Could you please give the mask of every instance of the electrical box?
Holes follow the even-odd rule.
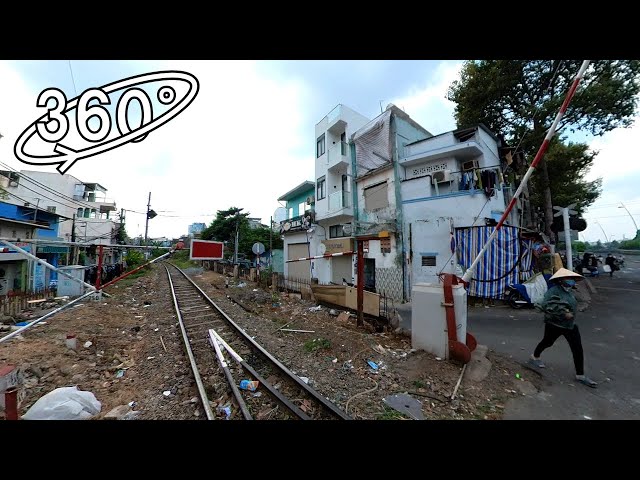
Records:
[[[62,274],[58,274],[57,296],[64,296],[75,297],[83,295],[85,292],[85,286],[78,282],[73,280]],[[60,267],[58,269],[70,275],[79,280],[84,281],[85,266],[80,265],[72,265],[68,266]]]

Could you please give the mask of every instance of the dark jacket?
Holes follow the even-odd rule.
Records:
[[[549,323],[562,328],[571,329],[574,327],[574,321],[577,309],[577,301],[571,291],[566,291],[560,285],[555,285],[547,291],[543,299],[538,306],[544,313],[545,323]],[[565,313],[572,313],[574,318],[570,319],[565,318]]]

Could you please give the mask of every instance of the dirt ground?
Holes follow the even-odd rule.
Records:
[[[438,359],[428,353],[411,349],[410,338],[390,332],[377,333],[369,326],[357,328],[355,316],[334,316],[324,305],[318,312],[316,304],[282,292],[275,297],[248,281],[240,288],[235,280],[210,271],[191,276],[211,298],[262,345],[295,373],[308,379],[309,384],[356,419],[407,419],[411,417],[389,407],[382,399],[391,395],[407,393],[422,404],[418,407],[426,419],[500,419],[506,400],[540,389],[540,380],[514,362],[489,351],[486,355],[493,365],[486,379],[477,383],[464,376],[454,401],[449,400],[461,374],[461,365]],[[205,419],[175,316],[164,267],[155,264],[145,276],[131,280],[126,279],[108,289],[112,297],[73,306],[0,346],[0,364],[19,365],[23,378],[21,416],[42,396],[58,387],[76,385],[80,390],[91,391],[102,405],[101,412],[93,418],[100,419],[117,406],[127,419]],[[76,351],[66,348],[65,339],[70,332],[77,336]],[[531,383],[515,377],[522,373]],[[284,329],[303,330],[310,332],[289,332]],[[220,397],[218,405],[228,400]]]

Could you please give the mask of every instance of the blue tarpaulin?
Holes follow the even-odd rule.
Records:
[[[485,298],[503,298],[508,285],[517,283],[531,276],[532,258],[531,249],[532,241],[528,239],[520,239],[519,234],[519,228],[511,226],[502,226],[477,266],[469,286],[469,295]],[[455,232],[458,261],[465,269],[469,267],[487,241],[495,227],[491,226],[458,228]]]

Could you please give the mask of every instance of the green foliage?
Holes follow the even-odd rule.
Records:
[[[567,206],[576,203],[575,210],[581,213],[600,196],[602,180],[587,181],[585,178],[598,152],[589,152],[587,144],[570,142],[566,144],[557,139],[553,139],[547,151],[546,158],[551,192],[554,205]],[[544,186],[540,175],[534,175],[532,197],[534,205],[543,206],[542,198]]]
[[[379,420],[405,420],[409,418],[402,413],[385,405],[383,412],[378,415],[377,418]]]
[[[513,146],[521,142],[521,148],[531,161],[536,154],[564,99],[582,62],[578,60],[484,60],[465,62],[459,78],[451,84],[446,98],[456,103],[455,116],[459,128],[482,123]],[[557,129],[559,134],[566,128],[574,132],[579,130],[598,136],[619,127],[629,127],[633,122],[640,90],[640,60],[600,60],[592,61]],[[532,186],[532,206],[543,206],[545,189],[549,188],[553,204],[560,205],[578,202],[581,211],[599,197],[601,181],[587,182],[584,177],[596,154],[587,152],[588,146],[584,144],[566,144],[556,139],[546,155],[549,186],[543,168],[535,170]],[[549,227],[553,218],[546,218]]]
[[[308,341],[304,343],[304,350],[309,353],[322,349],[329,349],[331,346],[330,340],[322,338],[314,339]]]
[[[571,244],[572,248],[572,252],[576,253],[577,252],[584,252],[588,250],[589,246],[588,242],[576,241],[572,241]]]
[[[640,230],[638,230],[634,239],[630,240],[624,240],[619,243],[619,247],[623,249],[638,250],[640,250]]]
[[[144,255],[141,251],[134,249],[130,249],[127,253],[125,257],[126,264],[128,269],[130,270],[137,267],[137,266],[142,265],[145,261]]]
[[[212,240],[228,242],[229,251],[233,252],[235,248],[236,230],[236,226],[238,229],[238,253],[244,255],[249,259],[254,259],[255,255],[252,251],[252,247],[255,242],[262,242],[267,250],[269,247],[269,241],[270,229],[264,227],[250,228],[247,218],[251,213],[242,213],[243,208],[232,207],[226,210],[219,210],[216,214],[216,219],[212,221],[211,225],[202,232],[201,238],[205,240]],[[283,242],[278,234],[271,233],[272,244],[274,249],[283,248]]]
[[[179,268],[183,269],[192,267],[200,265],[190,260],[189,259],[189,250],[178,250],[172,254],[169,258],[171,262]]]

